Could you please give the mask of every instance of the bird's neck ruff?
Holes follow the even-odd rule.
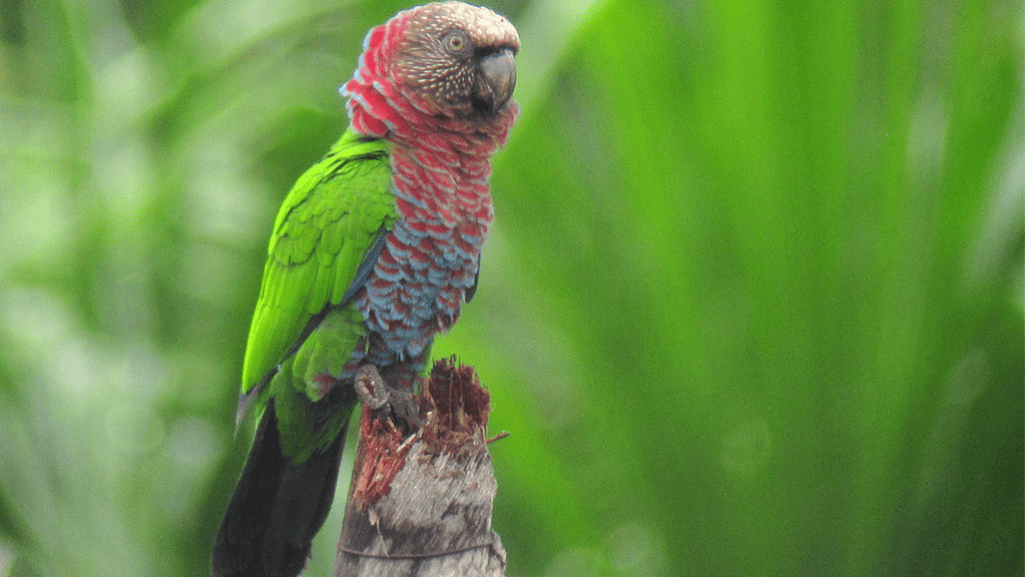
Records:
[[[364,40],[364,50],[353,78],[343,85],[341,92],[346,98],[352,128],[361,134],[385,139],[393,144],[392,163],[399,210],[408,218],[431,215],[434,221],[438,216],[449,230],[461,222],[474,221],[486,230],[493,216],[489,186],[490,158],[497,148],[503,145],[518,112],[518,106],[511,100],[495,117],[470,120],[448,116],[436,105],[412,93],[391,73],[391,63],[409,21],[402,14],[371,30]]]

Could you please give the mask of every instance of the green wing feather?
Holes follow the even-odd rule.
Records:
[[[348,130],[324,158],[305,173],[289,193],[278,213],[269,246],[260,295],[251,325],[243,367],[241,416],[248,404],[308,335],[308,325],[331,305],[338,305],[355,278],[358,268],[379,236],[391,229],[397,217],[391,186],[391,173],[386,142],[370,139]]]

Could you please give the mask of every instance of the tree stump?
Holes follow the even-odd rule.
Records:
[[[360,437],[341,536],[338,544],[333,577],[380,576],[439,576],[498,577],[504,575],[506,553],[497,534],[491,530],[492,505],[497,486],[487,448],[487,417],[490,410],[489,394],[482,389],[473,367],[456,367],[454,358],[438,361],[414,400],[424,424],[407,437],[402,431],[412,429],[404,423],[395,423],[390,413],[364,407],[360,425]]]

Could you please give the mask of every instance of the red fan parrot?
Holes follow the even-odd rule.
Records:
[[[485,8],[457,2],[439,2],[404,10],[368,33],[355,75],[340,90],[346,99],[350,126],[323,158],[302,175],[286,197],[276,217],[243,364],[238,421],[251,406],[263,411],[252,448],[215,540],[211,565],[215,577],[295,576],[304,568],[313,538],[325,520],[333,498],[347,425],[361,384],[390,391],[393,399],[408,397],[425,365],[434,337],[450,329],[476,290],[481,250],[494,217],[489,183],[492,155],[505,141],[519,109],[511,98],[516,80],[514,58],[520,46],[517,31],[507,19]]]

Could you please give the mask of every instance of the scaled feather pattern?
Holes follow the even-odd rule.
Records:
[[[400,51],[421,8],[404,12],[368,33],[364,43],[365,49],[353,79],[342,86],[354,130],[368,136],[381,137],[393,143],[391,159],[397,208],[400,216],[364,290],[356,294],[354,305],[364,313],[369,329],[383,338],[384,347],[377,346],[365,360],[386,365],[401,359],[418,357],[430,344],[435,333],[447,331],[458,318],[464,296],[475,282],[481,250],[494,216],[489,184],[491,155],[505,142],[519,108],[510,101],[502,112],[484,122],[447,115],[444,107],[410,90],[393,73],[396,53]],[[519,47],[515,29],[503,17],[483,9],[466,10],[457,2],[431,6],[452,6],[456,12],[454,19],[472,17],[479,44]]]

